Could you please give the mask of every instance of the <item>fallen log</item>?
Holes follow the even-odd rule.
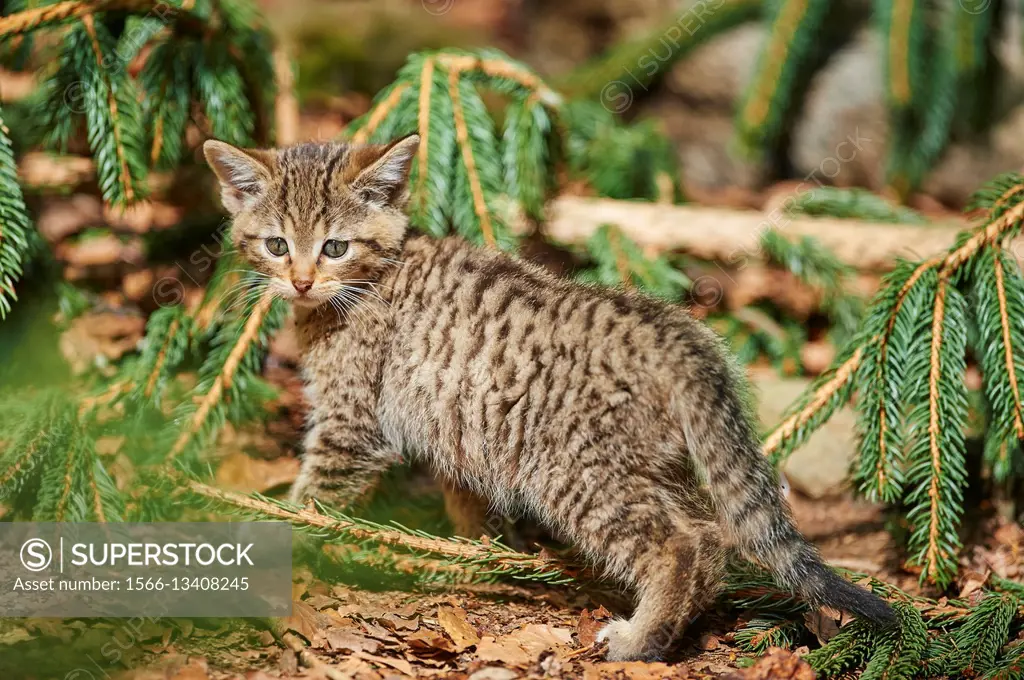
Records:
[[[540,227],[543,234],[557,242],[569,245],[583,244],[603,224],[613,224],[650,254],[668,251],[684,251],[700,259],[719,261],[741,267],[748,259],[760,259],[759,241],[764,231],[774,228],[789,238],[812,236],[835,253],[840,260],[863,271],[889,270],[897,258],[922,259],[946,250],[955,244],[957,235],[969,227],[966,221],[920,225],[877,223],[848,220],[785,215],[778,211],[770,213],[688,205],[671,205],[634,201],[564,196],[552,201],[548,209],[548,221]]]

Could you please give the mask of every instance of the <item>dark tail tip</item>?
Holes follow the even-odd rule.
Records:
[[[822,563],[808,581],[808,588],[804,594],[810,603],[816,606],[827,606],[852,613],[882,626],[889,626],[896,622],[896,615],[888,603],[873,593],[847,581]]]

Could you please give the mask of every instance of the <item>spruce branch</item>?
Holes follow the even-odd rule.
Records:
[[[1011,624],[1021,603],[1011,594],[990,594],[981,601],[965,618],[963,626],[953,634],[954,651],[948,661],[948,672],[968,677],[983,675],[995,670],[998,654],[1008,638]]]
[[[269,336],[280,324],[283,317],[283,306],[268,292],[264,292],[235,323],[226,326],[215,343],[216,347],[200,370],[200,378],[195,393],[194,403],[187,403],[179,407],[176,420],[183,425],[168,454],[167,461],[175,461],[188,449],[211,438],[229,416],[229,407],[237,413],[250,413],[245,404],[242,390],[256,387],[254,372],[258,370],[263,350],[269,340]],[[240,371],[247,375],[242,385],[237,384]]]
[[[763,48],[757,69],[745,100],[739,110],[737,118],[737,134],[746,148],[764,153],[775,141],[781,132],[783,121],[790,104],[796,79],[813,47],[813,38],[822,22],[829,7],[829,0],[782,0],[769,4],[767,18],[770,23],[770,33]]]
[[[563,102],[562,96],[547,86],[541,78],[525,67],[493,50],[493,57],[470,54],[450,53],[440,53],[436,59],[450,71],[465,72],[478,72],[494,78],[504,79],[518,85],[537,96],[546,106],[559,107]]]
[[[809,653],[803,657],[822,677],[833,677],[850,670],[863,666],[869,657],[876,639],[876,632],[870,625],[858,619],[844,627],[824,646]]]
[[[94,60],[81,59],[75,62],[75,68],[82,78],[83,96],[90,147],[97,160],[97,173],[104,198],[113,205],[127,206],[144,197],[145,165],[143,152],[144,138],[141,109],[134,84],[124,68],[109,68],[106,60],[117,47],[105,27],[94,22],[92,15],[86,14],[81,21],[84,32],[75,29],[71,34],[69,57],[76,60],[80,51],[76,46],[87,41]]]
[[[822,186],[801,194],[797,200],[787,204],[787,213],[793,215],[797,214],[846,219],[858,219],[872,222],[902,224],[926,224],[928,220],[924,215],[907,207],[896,205],[885,198],[865,189]]]
[[[1009,647],[1003,658],[998,661],[987,674],[983,676],[984,680],[1020,680],[1024,679],[1024,642],[1020,642]]]
[[[893,605],[899,625],[888,631],[877,633],[878,638],[877,647],[865,667],[861,680],[912,680],[917,677],[920,671],[920,662],[925,652],[928,639],[928,632],[921,614],[911,603],[899,602]]]
[[[1017,320],[1024,316],[1024,280],[1016,264],[996,245],[984,250],[973,264],[972,307],[978,331],[976,352],[980,359],[988,417],[985,438],[985,457],[997,482],[1004,482],[1010,479],[1018,465],[1020,453],[1019,441],[1024,438],[1024,418],[1022,414],[1020,378],[1024,369],[1024,340]]]
[[[822,297],[821,309],[832,319],[834,333],[838,338],[838,345],[844,345],[847,339],[852,336],[863,313],[861,299],[848,292],[850,281],[854,272],[853,268],[841,262],[815,238],[803,237],[795,241],[785,238],[777,230],[771,229],[763,233],[760,244],[761,250],[767,260],[778,264],[793,274],[806,285],[819,292]]]
[[[27,210],[18,180],[16,163],[10,138],[0,111],[0,320],[4,319],[11,308],[12,301],[16,300],[15,284],[23,273],[25,261],[30,250],[32,237]]]
[[[439,237],[448,233],[453,216],[454,190],[452,170],[458,162],[456,134],[452,124],[454,113],[448,87],[448,78],[443,68],[436,68],[436,60],[432,57],[426,57],[419,79],[419,94],[417,118],[417,128],[421,138],[419,157],[411,179],[413,208],[411,217],[413,225],[432,235]]]
[[[156,45],[149,54],[139,78],[140,84],[146,95],[146,113],[152,122],[152,138],[150,143],[149,162],[153,168],[170,169],[181,159],[183,152],[183,142],[190,115],[191,93],[191,60],[197,46],[186,40],[176,41],[168,39]]]
[[[1003,352],[1006,374],[1009,381],[1014,406],[1013,413],[1013,420],[1014,430],[1018,439],[1024,439],[1024,413],[1018,380],[1018,353],[1015,344],[1012,339],[1011,322],[1009,313],[1003,260],[1000,253],[996,253],[993,259],[993,267],[996,277],[996,290],[999,303],[999,318],[1003,344]],[[1014,302],[1020,302],[1019,294],[1023,292],[1019,285],[1015,291]],[[1014,318],[1022,318],[1016,314]]]
[[[792,413],[784,418],[765,439],[762,448],[763,453],[774,461],[781,462],[805,439],[816,426],[827,419],[848,398],[852,379],[856,375],[864,351],[864,347],[856,347],[852,355],[826,370],[808,391],[807,396],[798,401],[795,408],[791,406]]]
[[[552,583],[565,583],[572,580],[572,575],[562,563],[541,557],[516,552],[496,541],[486,543],[460,538],[444,539],[409,530],[399,526],[385,526],[349,517],[328,508],[318,503],[311,507],[301,507],[255,495],[249,496],[219,489],[197,481],[188,481],[187,486],[188,491],[222,506],[229,507],[241,512],[288,522],[294,526],[310,530],[320,537],[362,542],[367,541],[416,553],[442,556],[458,564],[489,567],[486,573]]]
[[[470,142],[470,128],[467,122],[465,109],[463,105],[463,96],[465,90],[460,79],[460,70],[449,65],[449,93],[451,97],[456,135],[462,155],[462,165],[459,169],[465,172],[472,198],[472,208],[485,244],[491,247],[497,247],[495,232],[478,168],[476,156]]]
[[[1019,229],[1024,215],[1024,182],[1010,188],[1001,196],[1008,204],[1016,199],[1015,204],[978,229],[943,256],[930,259],[916,265],[901,284],[892,301],[891,314],[886,314],[890,321],[889,332],[908,292],[929,271],[937,269],[946,276],[950,276],[987,246],[998,243]],[[829,404],[828,397],[843,387],[846,381],[834,383],[829,382],[827,390],[824,386],[812,388],[814,394],[821,398],[815,400],[815,408],[801,409],[776,426],[766,440],[764,450],[766,454],[773,454],[786,438],[785,433],[795,425],[809,422],[815,413]],[[840,367],[855,372],[863,360],[863,352],[853,351],[835,370],[836,375]],[[882,337],[873,335],[865,339],[852,341],[865,351],[878,345]],[[872,306],[872,311],[878,306],[876,301]],[[884,285],[883,293],[887,287],[892,285]],[[886,280],[891,284],[892,278]]]
[[[392,113],[410,88],[410,83],[398,82],[389,90],[385,92],[386,96],[377,103],[368,114],[364,125],[360,126],[352,136],[352,143],[357,144],[364,144],[369,141],[383,121]]]
[[[769,617],[756,617],[752,619],[741,629],[736,632],[735,637],[736,641],[744,651],[763,655],[771,647],[791,648],[798,638],[800,631],[800,626],[797,621],[779,617]]]
[[[650,294],[672,300],[679,300],[692,283],[688,277],[669,263],[665,257],[647,258],[639,247],[614,226],[605,224],[592,236],[587,245],[587,250],[595,265],[580,272],[577,277],[581,281],[613,287],[638,288]]]
[[[919,70],[923,67],[917,60],[919,56],[917,49],[921,39],[915,22],[920,22],[923,5],[915,0],[894,0],[890,2],[879,0],[875,4],[875,10],[881,33],[886,39],[887,92],[890,100],[895,106],[902,108],[910,106],[913,88],[918,87]]]
[[[0,36],[12,36],[30,32],[45,26],[73,19],[84,18],[100,12],[118,10],[135,11],[167,4],[156,0],[71,0],[26,10],[0,18]]]

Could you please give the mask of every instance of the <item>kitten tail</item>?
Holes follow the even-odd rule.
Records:
[[[872,593],[845,580],[825,565],[815,549],[797,530],[776,473],[762,452],[749,420],[735,370],[719,356],[705,362],[698,374],[702,388],[697,398],[691,388],[686,396],[680,395],[676,403],[684,405],[681,414],[689,450],[705,474],[713,501],[733,543],[746,558],[754,560],[770,570],[777,582],[815,607],[827,606],[850,612],[880,624],[889,624],[895,620],[894,613],[886,602]]]

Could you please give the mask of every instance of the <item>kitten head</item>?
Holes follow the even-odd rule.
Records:
[[[205,157],[220,181],[222,204],[233,215],[232,239],[240,254],[265,278],[270,291],[301,306],[315,307],[377,280],[401,249],[408,223],[403,211],[407,196],[407,181],[412,158],[418,148],[419,136],[412,135],[386,145],[353,145],[337,143],[307,143],[274,150],[243,150],[213,139],[204,144]]]

